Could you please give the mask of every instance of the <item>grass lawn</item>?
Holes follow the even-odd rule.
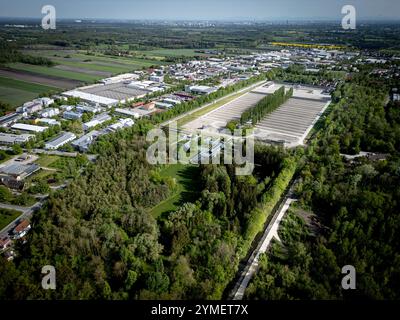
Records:
[[[45,155],[41,155],[37,161],[35,162],[39,165],[43,167],[49,167],[54,163],[60,158],[59,156]]]
[[[67,157],[58,157],[58,159],[49,165],[52,168],[63,170],[67,169],[70,166],[76,166],[76,162],[75,158]]]
[[[47,67],[43,66],[31,65],[19,63],[14,63],[6,65],[10,68],[17,70],[33,72],[38,74],[58,77],[61,78],[76,80],[84,82],[94,82],[102,78],[101,76],[90,75],[82,73],[61,70],[53,67]]]
[[[47,179],[51,177],[56,173],[55,171],[51,171],[45,170],[42,169],[33,175],[27,178],[27,181],[31,181],[29,182],[35,181]]]
[[[160,203],[151,210],[151,214],[156,218],[160,217],[162,215],[176,210],[183,204],[187,202],[194,202],[198,197],[198,190],[196,181],[197,181],[196,177],[198,173],[199,168],[195,166],[191,165],[175,164],[177,165],[170,165],[164,168],[160,173],[164,177],[168,176],[176,179],[177,186],[175,192],[168,198]]]
[[[36,98],[39,94],[51,91],[59,90],[58,88],[18,80],[2,77],[0,77],[0,100],[13,106],[18,106],[27,101]]]
[[[22,213],[17,211],[4,209],[0,209],[0,231],[13,221],[19,217]]]

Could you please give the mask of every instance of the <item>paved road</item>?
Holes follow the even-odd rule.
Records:
[[[49,187],[53,190],[59,190],[63,189],[67,187],[67,185],[65,182],[64,184],[57,186],[51,186]]]
[[[30,207],[17,206],[3,203],[0,203],[0,208],[18,211],[21,212],[21,215],[8,225],[0,231],[0,238],[3,238],[9,235],[12,231],[17,225],[19,220],[21,220],[26,219],[31,217],[33,213],[41,208],[46,198],[42,196],[41,200]]]
[[[273,238],[280,241],[278,234],[280,224],[284,217],[292,202],[297,201],[291,197],[293,188],[293,183],[284,199],[282,205],[278,209],[274,215],[271,221],[265,230],[261,239],[258,244],[256,248],[251,255],[233,291],[233,300],[242,300],[246,289],[250,281],[259,268],[259,261],[260,255],[266,252],[270,245]]]
[[[43,154],[60,156],[69,157],[77,157],[78,153],[76,152],[68,152],[56,151],[52,151],[41,149],[34,149],[33,148],[32,153],[39,154]],[[28,150],[23,150],[26,151]]]

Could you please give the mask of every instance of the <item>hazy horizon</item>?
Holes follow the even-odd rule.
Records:
[[[336,21],[342,19],[341,8],[348,3],[356,7],[358,20],[399,21],[400,1],[396,0],[383,0],[378,3],[374,0],[354,0],[350,2],[346,0],[258,0],[247,0],[246,2],[238,0],[205,0],[201,1],[183,0],[149,0],[143,1],[139,0],[71,0],[67,2],[62,0],[53,0],[44,2],[40,0],[32,0],[28,2],[21,0],[1,0],[0,5],[0,18],[42,19],[41,7],[47,4],[55,6],[58,19],[122,20],[127,20],[202,21],[282,21],[288,20],[301,21]]]

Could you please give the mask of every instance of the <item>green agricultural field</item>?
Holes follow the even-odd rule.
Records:
[[[170,165],[163,169],[160,173],[162,177],[171,177],[175,179],[177,184],[176,191],[168,198],[156,206],[151,210],[151,214],[156,218],[160,217],[163,214],[177,210],[179,206],[187,202],[193,202],[197,199],[198,195],[197,184],[194,179],[197,175],[198,167],[191,165],[175,164],[177,165]]]
[[[156,64],[163,64],[163,62],[161,61],[149,59],[143,59],[139,57],[126,57],[111,56],[98,53],[95,53],[95,55],[90,54],[86,54],[86,51],[74,51],[73,53],[69,52],[64,52],[48,50],[39,51],[35,50],[26,50],[25,53],[30,55],[37,56],[43,56],[52,60],[62,63],[66,61],[81,62],[91,64],[106,65],[118,67],[138,67],[155,65]],[[144,52],[138,52],[139,56]]]
[[[74,57],[78,57],[86,59],[90,59],[97,63],[99,62],[103,62],[111,63],[117,65],[121,65],[121,64],[129,66],[144,67],[148,67],[152,65],[159,65],[166,64],[161,61],[149,59],[145,59],[125,57],[118,57],[102,55],[97,55],[95,56],[83,54],[75,54],[71,56]]]
[[[54,59],[52,60],[60,64],[58,65],[62,65],[83,69],[83,73],[85,69],[88,70],[96,71],[107,72],[114,74],[122,73],[132,71],[134,68],[130,66],[118,66],[102,65],[96,64],[92,62],[84,62],[68,61],[68,59]]]
[[[76,80],[89,83],[94,82],[102,78],[101,76],[90,75],[82,73],[61,70],[53,67],[47,67],[43,66],[31,65],[19,63],[13,63],[6,66],[16,70],[32,72],[43,75],[52,76],[68,79]]]
[[[207,56],[207,54],[199,53],[195,52],[197,49],[196,50],[192,49],[156,49],[158,50],[143,51],[142,53],[153,56],[170,57],[184,56],[186,57],[203,56]]]
[[[85,51],[77,51],[73,53],[69,52],[62,52],[49,50],[37,51],[27,50],[26,53],[32,55],[45,57],[53,61],[62,66],[63,65],[82,69],[82,73],[85,74],[84,70],[107,72],[114,74],[124,73],[142,69],[144,67],[149,67],[153,65],[160,65],[164,64],[162,61],[138,58],[120,57],[107,56],[101,54],[91,55],[85,54]]]
[[[59,90],[58,88],[32,83],[22,81],[8,78],[0,77],[0,101],[7,103],[13,106],[18,106],[27,101],[36,98],[39,94],[51,91],[55,91]]]
[[[11,223],[13,221],[19,217],[22,213],[17,211],[4,209],[0,209],[0,230],[1,230]]]

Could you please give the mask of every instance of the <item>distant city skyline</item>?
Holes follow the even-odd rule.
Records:
[[[350,4],[356,6],[358,19],[365,20],[400,20],[400,0],[355,0],[351,1],[347,0],[201,0],[106,0],[17,0],[0,0],[0,16],[15,18],[42,18],[41,9],[44,5],[53,5],[56,9],[58,19],[101,19],[124,20],[259,20],[337,20],[342,18],[341,9],[344,5]]]

